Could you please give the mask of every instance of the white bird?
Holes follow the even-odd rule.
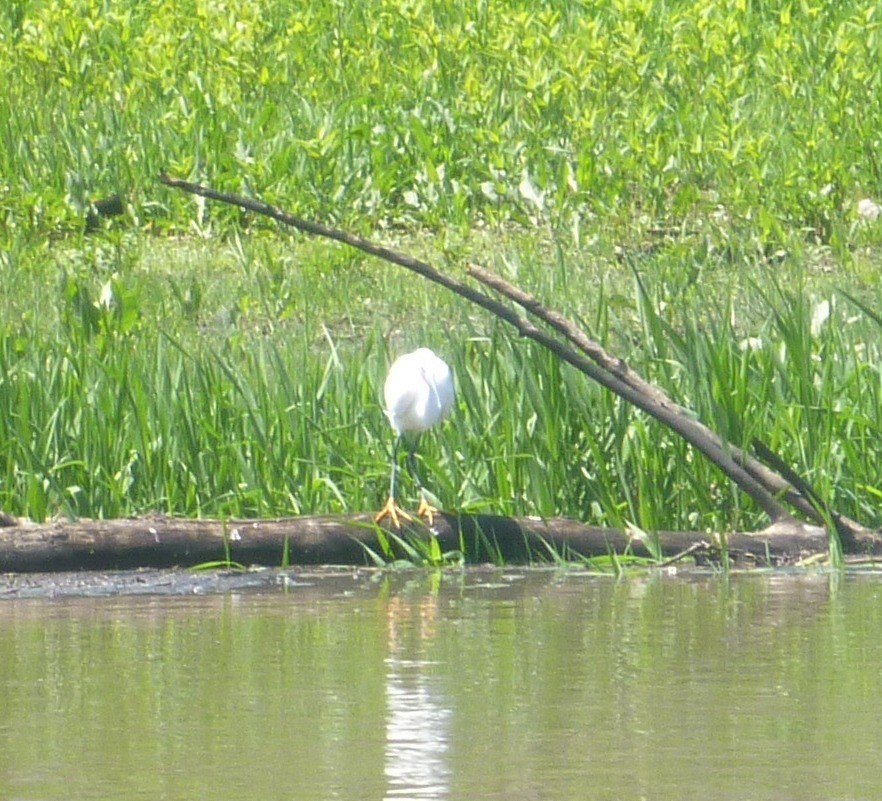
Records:
[[[396,527],[400,527],[399,517],[408,520],[414,519],[398,505],[396,495],[399,446],[408,434],[414,434],[407,458],[408,467],[420,491],[420,502],[417,515],[426,517],[429,525],[433,524],[434,515],[438,510],[427,502],[423,485],[416,470],[415,453],[420,434],[442,421],[449,414],[454,402],[453,378],[449,366],[430,349],[421,348],[401,356],[392,364],[384,385],[385,412],[396,436],[393,447],[389,499],[375,519],[377,523],[388,515]]]

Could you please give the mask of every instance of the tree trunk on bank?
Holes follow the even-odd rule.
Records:
[[[24,523],[0,528],[0,571],[104,570],[143,567],[187,566],[227,560],[247,565],[273,566],[330,564],[375,565],[370,551],[388,560],[404,555],[399,541],[414,543],[433,536],[423,525],[415,525],[391,536],[375,526],[371,515],[357,514],[337,516],[308,516],[278,519],[220,521],[157,517],[34,524]],[[628,554],[647,558],[652,554],[638,534],[613,529],[589,526],[564,518],[549,519],[441,514],[436,517],[435,528],[441,551],[462,551],[468,562],[547,563],[561,557],[569,559]],[[697,532],[661,532],[656,535],[663,560],[675,561],[686,555],[702,561],[720,561],[724,552],[736,563],[763,565],[791,564],[828,551],[829,538],[821,527],[777,525],[758,533],[730,533],[724,538]],[[882,546],[874,536],[861,543],[861,553],[882,555]],[[382,538],[392,547],[394,554],[384,552]]]

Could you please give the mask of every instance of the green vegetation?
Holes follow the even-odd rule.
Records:
[[[379,553],[367,546],[363,546],[369,559],[376,567],[412,567],[417,566],[434,569],[459,566],[464,563],[464,554],[460,551],[442,552],[437,538],[432,536],[426,537],[411,535],[403,535],[378,529]]]
[[[557,224],[590,228],[596,215],[625,227],[705,218],[713,209],[726,213],[735,232],[785,239],[792,227],[842,240],[842,209],[880,184],[882,14],[871,0],[832,4],[610,0],[588,3],[351,2],[315,4],[258,0],[105,3],[92,0],[17,0],[1,12],[4,126],[0,168],[10,184],[3,204],[16,224],[55,227],[70,221],[70,208],[115,191],[130,194],[138,220],[181,226],[192,214],[192,201],[158,191],[153,179],[160,170],[195,176],[231,190],[249,189],[301,212],[365,223],[390,220],[446,227],[485,220],[549,218]]]
[[[882,203],[882,13],[870,0],[834,4],[609,0],[598,3],[296,3],[253,0],[95,3],[90,0],[20,0],[0,9],[0,275],[6,288],[0,305],[0,508],[39,520],[55,514],[111,517],[157,510],[179,515],[243,516],[367,510],[383,502],[391,436],[378,400],[390,357],[421,343],[437,349],[454,367],[459,396],[453,419],[420,446],[424,475],[445,506],[469,511],[554,515],[645,529],[753,527],[763,520],[753,505],[672,435],[462,302],[414,277],[328,242],[308,240],[158,185],[161,170],[274,202],[294,212],[348,227],[458,274],[468,259],[486,264],[571,317],[737,445],[759,436],[812,482],[841,511],[874,526],[882,524],[882,371],[880,361],[882,221],[860,220],[856,203],[866,196]],[[120,194],[125,213],[84,231],[90,202]]]

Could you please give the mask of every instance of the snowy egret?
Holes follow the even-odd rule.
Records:
[[[395,435],[392,456],[389,500],[376,517],[376,523],[388,515],[396,527],[400,527],[399,517],[408,520],[414,519],[398,505],[396,496],[399,447],[407,435],[412,435],[407,460],[408,467],[420,491],[420,501],[417,516],[425,516],[431,527],[436,509],[427,502],[423,485],[416,470],[415,453],[420,434],[443,420],[449,413],[454,402],[453,378],[449,366],[430,349],[420,348],[415,351],[401,356],[392,364],[384,385],[385,411]]]

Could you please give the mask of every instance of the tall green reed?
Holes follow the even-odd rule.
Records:
[[[0,506],[39,519],[56,514],[117,516],[158,509],[173,514],[234,516],[371,510],[379,506],[387,489],[391,433],[379,404],[385,370],[395,355],[424,343],[438,350],[454,367],[458,398],[451,420],[423,437],[418,454],[427,483],[446,508],[509,514],[566,515],[599,523],[656,528],[728,529],[762,524],[760,512],[679,439],[531,343],[512,337],[508,329],[398,271],[311,243],[277,242],[258,232],[199,248],[190,240],[179,249],[129,238],[91,238],[42,262],[28,254],[37,271],[22,272],[10,257],[0,264],[5,276],[19,276],[22,296],[10,296],[0,338]],[[680,256],[679,245],[638,259],[630,280],[603,258],[505,237],[464,242],[461,257],[482,258],[570,315],[733,443],[746,448],[758,436],[808,478],[839,510],[870,523],[878,520],[880,389],[878,325],[818,283],[791,289],[745,285],[709,258],[700,283],[669,265]],[[17,315],[30,297],[40,296],[46,315]],[[416,488],[403,481],[404,501],[416,502]],[[746,265],[759,277],[766,265]]]

